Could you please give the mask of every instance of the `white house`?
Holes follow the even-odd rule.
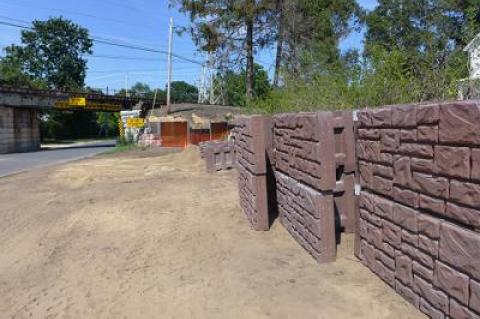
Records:
[[[469,56],[469,72],[470,74],[469,79],[480,79],[480,32],[464,49],[465,52],[468,52]]]

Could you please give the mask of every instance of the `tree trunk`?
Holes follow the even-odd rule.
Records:
[[[246,7],[247,11],[246,16],[246,26],[247,30],[246,39],[246,55],[247,59],[246,74],[246,93],[247,101],[251,100],[253,96],[254,71],[253,43],[253,22],[254,0],[246,0]]]
[[[279,81],[279,74],[280,70],[283,51],[284,29],[284,17],[283,4],[283,0],[277,0],[276,5],[276,10],[278,15],[277,40],[275,67],[274,79],[273,83],[274,87],[278,87]]]

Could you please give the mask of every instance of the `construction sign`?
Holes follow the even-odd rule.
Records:
[[[127,128],[143,128],[144,126],[144,119],[142,118],[127,118],[127,120],[126,124]]]
[[[81,108],[86,106],[86,98],[69,98],[68,100],[60,101],[55,102],[55,108],[61,109],[65,109],[75,107]]]

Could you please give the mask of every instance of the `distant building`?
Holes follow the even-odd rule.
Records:
[[[468,52],[469,63],[469,77],[458,81],[458,87],[459,99],[463,100],[464,99],[480,98],[480,33],[464,48],[464,52]]]

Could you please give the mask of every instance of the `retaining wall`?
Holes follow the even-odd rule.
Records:
[[[253,229],[260,231],[269,229],[271,218],[269,211],[269,202],[271,199],[269,188],[271,184],[271,164],[272,140],[271,135],[272,125],[272,121],[271,117],[263,116],[254,116],[252,117],[240,117],[235,120],[235,126],[232,132],[234,137],[234,147],[236,159],[236,165],[238,173],[238,180],[240,204],[248,219]]]
[[[202,142],[200,148],[201,156],[205,159],[207,172],[211,173],[217,171],[228,170],[234,167],[235,162],[235,158],[234,145],[232,141],[211,141],[207,142]]]
[[[359,121],[357,151],[361,185],[359,231],[359,256],[362,262],[407,300],[432,318],[480,318],[480,104],[473,102],[459,102],[450,104],[406,105],[359,111],[358,116]]]
[[[274,117],[273,138],[278,210],[280,221],[293,237],[319,262],[329,262],[335,260],[336,252],[335,220],[333,191],[336,186],[335,165],[335,147],[333,121],[333,113],[319,112],[315,113],[281,114]]]
[[[356,208],[356,197],[354,193],[356,168],[355,144],[354,127],[354,123],[352,111],[337,111],[333,113],[334,118],[333,123],[334,130],[335,148],[336,178],[336,186],[334,190],[334,199],[335,209],[340,219],[340,223],[346,233],[354,233],[356,228],[356,218],[355,214]]]

